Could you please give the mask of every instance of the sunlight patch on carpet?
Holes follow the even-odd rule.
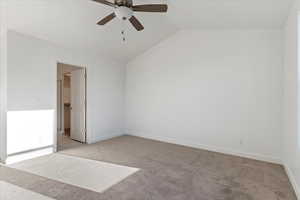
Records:
[[[79,187],[101,193],[116,184],[138,171],[140,169],[117,165],[109,163],[91,160],[82,158],[59,154],[52,154],[50,155],[41,157],[11,165],[9,167],[35,174],[43,177]]]
[[[54,200],[54,199],[31,191],[17,186],[6,182],[0,181],[0,199],[3,200]]]

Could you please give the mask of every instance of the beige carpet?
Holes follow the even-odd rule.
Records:
[[[65,135],[61,134],[59,134],[57,138],[57,145],[58,151],[64,150],[77,147],[84,145],[84,144],[81,143],[77,141],[73,140],[69,137]]]
[[[40,176],[35,174],[7,167],[0,167],[0,180],[2,180],[35,192],[48,196],[57,200],[297,200],[295,194],[287,176],[282,166],[274,164],[238,157],[211,152],[207,151],[130,136],[124,136],[90,145],[85,145],[63,151],[62,153],[66,155],[71,155],[83,158],[141,169],[118,183],[101,193],[92,191],[87,189]]]
[[[0,181],[0,200],[55,200],[53,199],[48,197],[34,192],[30,191],[6,182]]]
[[[24,171],[44,177],[50,179],[58,181],[90,190],[97,192],[102,192],[114,185],[118,183],[127,177],[138,171],[138,169],[129,167],[112,164],[103,162],[86,159],[60,154],[52,154],[49,155],[25,161],[15,164],[10,165],[10,167],[20,170]]]

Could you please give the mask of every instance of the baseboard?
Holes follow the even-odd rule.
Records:
[[[89,140],[88,138],[87,144],[92,144],[102,141],[110,139],[124,135],[123,133],[117,132],[113,132],[115,133],[105,134],[99,134],[95,137],[94,138]]]
[[[6,161],[0,160],[0,166],[4,166],[6,163]]]
[[[286,172],[293,187],[296,194],[298,200],[300,200],[300,186],[298,185],[294,175],[293,174],[293,173],[290,168],[289,168],[287,164],[284,164],[284,167]]]
[[[273,157],[262,155],[249,153],[243,152],[239,152],[234,150],[216,147],[202,144],[194,143],[190,141],[184,141],[180,140],[180,144],[177,139],[168,138],[159,136],[156,136],[144,134],[138,134],[130,132],[125,133],[129,135],[146,138],[149,139],[156,140],[164,142],[176,144],[190,147],[197,148],[214,152],[232,155],[262,161],[277,164],[282,164],[282,162],[280,158]]]

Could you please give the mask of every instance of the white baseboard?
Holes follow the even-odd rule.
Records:
[[[286,172],[293,187],[296,194],[298,200],[300,200],[300,186],[298,185],[294,175],[293,174],[293,173],[287,164],[284,164],[284,167]]]
[[[117,132],[106,134],[99,134],[95,137],[92,139],[88,139],[87,144],[92,144],[102,141],[110,139],[124,135],[123,133],[119,132],[115,131]]]
[[[194,143],[190,141],[182,141],[181,139],[179,143],[177,139],[168,138],[159,136],[143,134],[137,134],[129,131],[125,134],[145,138],[170,143],[187,146],[190,147],[197,148],[214,152],[232,155],[261,161],[273,163],[278,164],[282,164],[282,160],[279,158],[268,156],[243,152],[239,152],[234,150],[228,149],[212,146],[202,144]]]

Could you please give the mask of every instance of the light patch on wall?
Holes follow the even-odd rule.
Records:
[[[54,110],[30,110],[28,111],[8,111],[7,116],[7,149],[8,155],[25,151],[34,149],[48,146],[53,145],[54,127]]]

